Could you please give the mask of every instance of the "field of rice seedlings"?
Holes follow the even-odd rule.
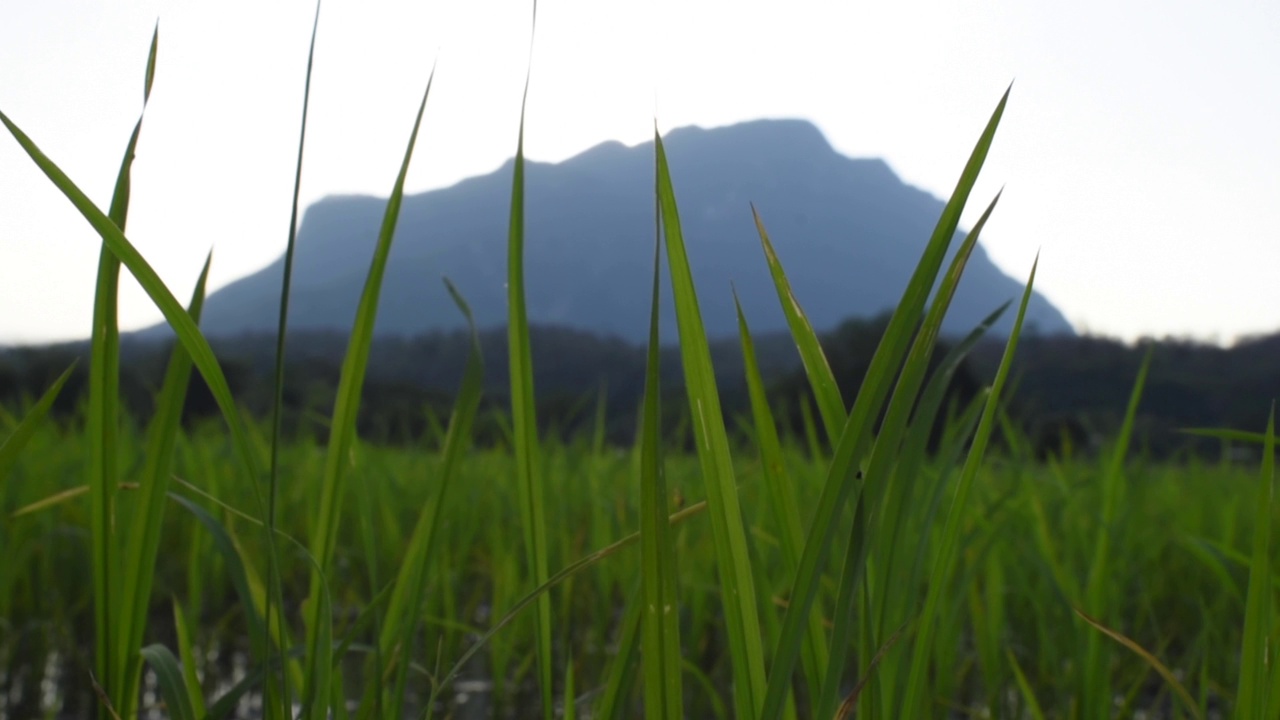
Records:
[[[919,716],[1095,717],[1081,704],[1084,662],[1094,630],[1078,615],[1097,543],[1105,468],[1089,459],[1046,465],[1002,456],[984,464],[962,524],[957,566],[938,613],[940,626],[929,650],[929,704]],[[1163,716],[1206,717],[1232,709],[1240,672],[1258,473],[1234,466],[1168,467],[1134,462],[1128,466],[1110,545],[1107,606],[1090,614],[1154,654],[1194,699],[1193,709],[1180,704],[1177,692],[1143,656],[1110,639],[1102,645],[1116,717],[1158,708]],[[404,633],[411,659],[405,692],[417,714],[438,686],[441,717],[529,716],[538,706],[532,608],[518,609],[534,586],[520,547],[514,461],[508,451],[472,452],[460,463],[442,513],[415,628]],[[588,562],[552,588],[553,696],[560,712],[572,698],[581,717],[635,717],[646,699],[638,612],[643,577],[641,455],[582,444],[544,447],[540,466],[548,481],[549,566],[555,570]],[[6,716],[39,717],[60,702],[64,717],[88,717],[98,701],[90,680],[93,660],[86,495],[12,517],[14,510],[83,486],[84,433],[44,424],[7,474],[5,497],[3,601]],[[249,617],[238,583],[260,593],[268,549],[251,511],[255,499],[220,428],[211,427],[177,441],[173,493],[160,528],[163,544],[146,616],[145,645],[187,646],[198,680],[190,689],[211,706],[243,676],[251,681],[228,714],[257,693]],[[358,701],[367,687],[374,621],[422,508],[429,503],[444,461],[435,437],[419,451],[360,447],[346,505],[355,508],[360,492],[377,511],[372,549],[365,546],[359,521],[345,523],[339,532],[330,588],[335,643],[350,642],[338,663],[347,700]],[[956,467],[928,461],[916,481],[930,489],[880,550],[872,550],[866,571],[885,585],[879,601],[859,596],[852,614],[877,620],[862,631],[888,646],[875,668],[863,673],[854,637],[835,701],[842,702],[865,676],[860,700],[881,717],[899,717],[900,684],[939,544],[936,527]],[[695,458],[667,457],[665,481],[676,521],[671,527],[684,716],[732,716],[731,671],[703,481]],[[792,577],[769,475],[785,477],[796,513],[807,519],[819,496],[827,462],[788,442],[777,467],[766,469],[751,447],[736,447],[735,475],[741,494],[766,647],[773,646],[785,612]],[[324,448],[297,444],[283,449],[279,529],[289,537],[305,538],[316,501],[311,481],[323,471]],[[281,549],[285,611],[295,627],[308,591],[309,565],[300,546]],[[819,583],[814,637],[829,639],[839,575],[833,562]],[[817,716],[804,669],[793,677],[799,717]],[[129,428],[123,466],[139,467],[141,436]],[[510,621],[465,662],[462,655],[514,611]],[[844,558],[851,544],[847,531],[834,538],[831,555]],[[139,489],[127,483],[121,491],[121,507],[133,510]],[[373,587],[371,567],[389,577]],[[153,689],[149,708],[164,699]],[[852,507],[839,522],[851,527]]]
[[[262,424],[241,413],[199,324],[204,282],[184,306],[127,239],[130,170],[143,119],[128,139],[111,207],[98,208],[22,128],[0,113],[6,131],[102,237],[92,339],[89,400],[76,423],[45,418],[61,383],[25,407],[4,408],[0,475],[0,718],[302,718],[515,717],[929,718],[1280,717],[1280,670],[1272,660],[1277,637],[1273,426],[1222,434],[1262,446],[1262,466],[1151,463],[1129,445],[1147,369],[1134,378],[1127,422],[1098,455],[1038,462],[1002,413],[1035,267],[1020,302],[998,310],[928,373],[943,317],[997,197],[957,247],[950,247],[1010,95],[1000,98],[977,140],[852,404],[847,406],[768,236],[768,208],[755,215],[758,236],[741,238],[769,266],[816,402],[808,438],[780,435],[755,362],[749,317],[738,314],[751,416],[725,418],[686,252],[671,164],[655,130],[653,293],[648,370],[639,434],[630,448],[607,447],[601,434],[565,442],[540,435],[524,295],[524,137],[516,137],[507,258],[511,377],[506,442],[492,449],[472,445],[483,362],[477,343],[448,422],[407,449],[363,443],[355,428],[384,274],[422,115],[430,110],[429,80],[389,200],[348,347],[325,442],[287,438],[278,418]],[[131,273],[164,314],[179,339],[150,417],[129,417],[120,409],[117,285],[121,270]],[[674,295],[694,452],[664,447],[658,350],[658,294]],[[947,404],[948,379],[997,315],[1017,314],[1002,363],[986,391],[965,408]],[[179,412],[193,371],[202,375],[223,413],[219,423],[183,429]],[[276,388],[278,408],[285,378],[291,232],[281,298]],[[145,76],[149,97],[159,44],[156,36]],[[297,176],[306,144],[304,101]]]

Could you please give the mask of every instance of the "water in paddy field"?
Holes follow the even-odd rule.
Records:
[[[53,718],[57,720],[92,720],[97,717],[97,699],[92,680],[84,665],[54,651],[38,665],[26,664],[0,668],[0,720],[29,720],[33,718]],[[491,680],[464,675],[453,682],[447,702],[438,703],[438,713],[462,720],[476,720],[494,717],[492,697],[494,684]],[[213,692],[207,697],[210,705],[231,690],[249,674],[249,656],[242,651],[224,652],[213,645],[208,651],[197,651],[197,676],[204,685],[210,676],[216,678]],[[140,720],[166,720],[170,715],[164,706],[156,674],[148,668],[143,675]],[[230,717],[234,720],[259,720],[262,716],[262,694],[252,691],[241,697]],[[405,718],[418,718],[430,688],[424,687],[417,693],[411,685],[408,691]],[[482,672],[486,666],[482,652],[473,657],[471,665]],[[349,700],[348,710],[357,710],[356,700]],[[348,695],[356,695],[360,688],[356,688]],[[75,678],[83,674],[83,681]]]
[[[52,718],[56,720],[93,720],[97,718],[96,701],[91,682],[78,683],[71,676],[84,670],[60,653],[51,653],[36,673],[29,665],[13,670],[0,667],[0,720],[29,720],[33,718]],[[527,710],[539,706],[535,688],[521,687],[519,694],[526,701],[524,713],[518,705],[495,709],[493,680],[475,675],[464,675],[453,681],[448,702],[439,703],[433,715],[461,720],[478,720],[498,717],[512,719],[532,716]],[[197,674],[203,683],[209,672],[218,678],[210,697],[210,705],[247,676],[250,668],[248,655],[240,651],[225,653],[214,647],[199,655]],[[143,678],[140,720],[166,720],[170,716],[163,704],[155,672],[146,670]],[[1169,695],[1154,687],[1147,706],[1136,710],[1129,717],[1141,720],[1162,720],[1184,716]],[[262,716],[262,695],[255,692],[242,697],[230,717],[234,720],[260,720]],[[406,719],[420,717],[427,688],[418,694],[410,687],[404,715]],[[596,693],[588,692],[575,700],[577,716],[589,720]],[[1227,716],[1221,703],[1211,699],[1207,720],[1222,720]],[[482,673],[488,665],[481,652],[467,664]],[[1016,687],[1007,690],[1010,708],[1019,707]],[[967,720],[973,714],[957,711],[949,715],[949,720]],[[1115,697],[1117,713],[1125,706],[1125,698],[1119,694]],[[566,700],[557,701],[557,716],[563,716]],[[358,710],[355,700],[349,700],[348,711]],[[353,688],[349,695],[358,694],[360,688]],[[295,705],[294,713],[302,709]]]
[[[0,720],[29,720],[36,717],[57,720],[97,720],[99,702],[92,675],[93,657],[90,647],[71,647],[67,638],[48,631],[34,631],[0,636]],[[466,720],[530,717],[529,708],[540,708],[538,691],[531,675],[522,679],[508,678],[500,689],[494,681],[488,646],[473,654],[436,703],[432,716]],[[206,646],[193,648],[196,675],[205,691],[205,702],[210,707],[252,673],[251,656],[243,642],[224,643],[214,639]],[[171,716],[164,704],[156,674],[145,664],[138,720],[164,720]],[[365,689],[362,678],[366,654],[349,652],[342,666],[348,709],[354,712]],[[422,670],[410,672],[406,690],[404,718],[419,718],[431,692],[431,679]],[[252,690],[239,699],[229,718],[233,720],[262,720],[263,694]],[[596,693],[589,690],[574,700],[579,717],[589,720]],[[489,621],[490,606],[481,603],[473,620],[482,625]],[[429,668],[430,676],[439,677],[453,664],[445,661],[443,668]],[[170,648],[176,648],[176,637],[155,639]],[[476,643],[481,637],[471,634],[466,642]],[[558,708],[563,708],[563,699],[557,701]]]

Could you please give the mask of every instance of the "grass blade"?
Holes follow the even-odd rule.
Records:
[[[472,348],[465,367],[463,380],[445,436],[441,466],[434,491],[422,509],[410,539],[406,554],[394,583],[379,643],[383,655],[400,657],[394,689],[388,701],[387,717],[401,717],[408,669],[408,648],[404,646],[406,639],[412,637],[425,594],[427,569],[433,555],[436,532],[440,524],[446,493],[455,475],[462,457],[470,443],[472,427],[479,407],[483,388],[483,365],[479,336],[471,310],[451,282],[445,279],[447,288],[466,320],[470,331]]]
[[[240,417],[223,372],[210,346],[194,321],[151,267],[113,221],[96,206],[35,144],[9,117],[0,111],[0,121],[42,172],[72,204],[101,237],[112,253],[131,274],[160,310],[204,379],[231,433],[236,452],[251,478],[258,479],[258,460]]]
[[[382,501],[375,489],[367,487],[355,492],[355,507],[356,511],[358,544],[363,551],[361,568],[370,588],[378,588],[381,583],[377,547],[377,511],[374,506]],[[338,718],[345,712],[344,684],[342,674],[341,655],[335,650],[333,654],[333,673],[330,683],[330,712],[326,718]],[[373,713],[372,717],[388,717],[383,708],[387,693],[379,691],[381,682],[366,682],[363,705],[367,712]],[[386,655],[382,650],[381,642],[373,645],[367,659],[367,677],[387,679]],[[379,604],[367,604],[367,609],[374,637],[381,638],[385,627],[384,608]],[[356,447],[353,442],[353,469],[359,468],[364,463],[355,456]]]
[[[39,424],[44,420],[57,397],[72,374],[76,363],[74,361],[55,381],[45,392],[37,402],[24,416],[18,425],[0,447],[0,482],[4,482],[11,466],[31,438]]]
[[[141,649],[140,654],[151,666],[156,673],[159,687],[170,717],[176,720],[196,720],[197,716],[188,692],[184,675],[175,656],[166,646],[155,644]]]
[[[847,418],[847,413],[838,385],[816,334],[794,294],[759,214],[753,204],[752,213],[776,290],[793,339],[800,354],[804,370],[814,394],[829,444],[834,444]]]
[[[780,536],[787,573],[793,577],[799,566],[804,540],[803,526],[794,488],[787,474],[781,444],[760,371],[753,340],[736,294],[735,299],[746,379],[755,433],[770,509]],[[820,608],[816,606],[811,611],[801,658],[811,702],[817,700],[820,688],[818,680],[825,672],[828,661],[828,647]]]
[[[525,193],[524,132],[531,67],[526,75],[522,99],[519,132],[513,171],[508,240],[508,335],[509,369],[515,459],[517,466],[519,501],[526,546],[526,561],[535,585],[543,585],[549,577],[549,550],[547,537],[543,489],[539,475],[539,451],[531,352],[525,294],[524,271],[524,207]],[[538,597],[535,622],[536,661],[543,715],[548,720],[554,717],[554,671],[550,596]],[[536,31],[537,7],[535,0],[530,34]],[[530,62],[532,57],[532,41],[531,37]]]
[[[1253,546],[1246,603],[1240,673],[1237,689],[1234,718],[1255,720],[1267,720],[1275,716],[1270,707],[1270,696],[1275,690],[1270,680],[1271,655],[1274,651],[1269,646],[1272,635],[1272,570],[1269,545],[1271,540],[1272,518],[1275,511],[1275,430],[1274,421],[1275,411],[1273,402],[1264,438],[1263,456],[1255,508]]]
[[[707,492],[732,667],[736,717],[749,718],[757,715],[764,701],[765,681],[763,644],[755,588],[736,481],[709,348],[685,248],[674,191],[663,144],[655,126],[655,142],[657,166],[657,192],[672,281],[684,374],[698,455]]]
[[[1185,705],[1188,713],[1197,720],[1202,720],[1199,706],[1186,689],[1177,679],[1173,672],[1157,659],[1154,655],[1126,636],[1108,627],[1078,608],[1073,608],[1075,613],[1102,634],[1112,639],[1133,652],[1141,658],[1154,670],[1160,675]]]
[[[1257,444],[1263,444],[1266,440],[1265,434],[1238,430],[1215,428],[1186,428],[1179,431],[1187,434],[1206,437]]]
[[[199,678],[196,671],[196,666],[195,654],[184,613],[175,600],[173,604],[173,613],[176,639],[184,680],[190,700],[197,717],[204,717],[207,713]]]
[[[459,658],[451,669],[436,684],[426,705],[428,709],[464,668],[469,660],[478,652],[499,632],[517,618],[522,611],[532,605],[552,588],[641,540],[640,532],[635,532],[566,566],[514,603],[508,611],[476,640]],[[705,500],[691,505],[669,516],[669,522],[673,525],[684,521],[707,510],[709,506]]]
[[[874,354],[862,386],[839,436],[806,541],[799,570],[796,575],[773,662],[762,719],[778,718],[799,652],[805,619],[816,596],[820,576],[836,531],[836,520],[855,486],[855,469],[869,446],[873,420],[879,413],[931,291],[964,207],[987,155],[1008,99],[1006,90],[977,143],[951,197],[946,204],[930,240]]]
[[[120,659],[132,651],[118,631],[126,609],[119,605],[122,586],[120,549],[116,535],[117,446],[119,415],[119,333],[117,317],[120,262],[105,243],[101,246],[94,300],[87,427],[89,454],[87,469],[91,511],[90,520],[96,638],[95,650],[97,677],[117,711],[131,716],[137,698],[127,696],[125,668]],[[153,33],[145,76],[143,110],[134,126],[118,172],[109,213],[109,221],[122,230],[126,224],[131,186],[131,171],[146,105],[152,86],[158,40],[158,25]]]
[[[10,513],[9,518],[15,518],[36,513],[60,505],[80,496],[87,495],[91,489],[86,485],[80,485],[54,494],[23,506]]]
[[[647,357],[640,453],[641,459],[640,490],[642,590],[644,599],[642,653],[644,673],[645,714],[651,720],[683,717],[683,710],[676,560],[668,517],[668,500],[663,459],[659,401],[661,392],[659,322],[660,258],[661,239],[660,233],[655,245],[649,338]]]
[[[928,442],[954,376],[970,352],[1010,305],[1010,300],[988,316],[944,357],[921,394],[898,459],[893,488],[882,511],[885,519],[883,529],[877,533],[877,543],[884,543],[885,553],[876,560],[881,570],[877,583],[882,587],[876,631],[881,636],[891,627],[907,621],[915,612],[914,597],[922,582],[920,561],[907,562],[907,550],[912,544],[907,532],[910,511],[917,502],[917,483],[928,452]],[[925,501],[933,507],[941,490],[941,479],[931,491],[934,497]],[[976,426],[976,415],[968,428]],[[940,467],[947,467],[950,463],[940,462]],[[941,452],[934,460],[943,460]]]
[[[896,382],[878,431],[866,470],[862,492],[857,499],[852,541],[846,553],[840,593],[837,597],[832,640],[834,655],[828,667],[818,707],[819,715],[827,716],[835,713],[843,672],[843,662],[856,626],[852,611],[856,606],[858,585],[874,543],[878,547],[880,515],[885,494],[891,491],[902,493],[905,487],[890,487],[890,479],[901,456],[901,447],[910,416],[915,407],[942,324],[971,254],[999,199],[998,194],[987,207],[954,256],[923,322],[912,343]],[[870,603],[881,602],[887,589],[904,578],[889,576],[884,584],[878,584]],[[880,646],[884,640],[873,636],[863,646],[863,667],[871,662],[870,648]]]
[[[602,720],[623,720],[627,715],[627,703],[635,676],[632,669],[639,646],[640,626],[644,601],[638,589],[630,595],[635,599],[629,605],[623,620],[618,646],[618,651],[608,669],[604,689],[594,715]]]
[[[576,720],[577,714],[577,700],[576,698],[574,666],[571,654],[566,663],[564,675],[564,698],[562,703],[563,711],[563,720]]]
[[[141,658],[136,653],[141,646],[150,608],[149,601],[159,547],[166,497],[169,488],[172,464],[192,367],[190,356],[180,345],[175,344],[156,404],[156,411],[148,431],[148,445],[140,478],[139,492],[129,533],[122,555],[123,575],[119,622],[121,627],[117,661],[125,672],[117,707],[125,716],[132,715],[135,708],[141,674]],[[211,257],[207,257],[193,293],[189,313],[198,321],[202,310]]]
[[[168,496],[193,515],[200,524],[204,526],[212,540],[214,549],[222,558],[232,585],[240,601],[252,637],[257,647],[260,643],[259,638],[265,634],[265,626],[254,599],[245,565],[235,544],[225,527],[202,506],[183,496],[171,492]]]
[[[932,655],[931,651],[942,598],[949,592],[959,543],[962,516],[990,437],[1001,396],[1017,346],[1028,303],[1031,298],[1038,257],[1025,288],[1001,362],[985,402],[979,424],[965,461],[945,524],[932,571],[913,651],[907,684],[899,707],[903,717],[924,717],[924,706],[927,696],[925,682]]]
[[[841,703],[834,716],[838,720],[844,720],[852,716],[857,705],[858,700],[863,690],[871,679],[873,674],[889,651],[900,639],[908,627],[904,625],[894,632],[874,654],[868,663],[861,677]]]
[[[1046,716],[1035,694],[1011,649],[1006,649],[1006,653],[1020,693],[1027,704],[1027,713],[1031,716],[1031,720],[1046,720]]]
[[[940,412],[952,380],[971,351],[990,330],[1012,303],[1010,299],[986,317],[958,343],[953,346],[939,364],[937,369],[920,395],[920,402],[912,417],[912,426],[904,445],[904,456],[907,462],[918,464],[925,459],[928,440]]]
[[[1116,529],[1116,516],[1124,488],[1124,465],[1139,404],[1153,354],[1148,348],[1131,392],[1123,423],[1103,479],[1103,502],[1094,554],[1085,588],[1085,611],[1107,623],[1111,608],[1111,589],[1114,585],[1111,570],[1112,542]],[[1081,691],[1082,710],[1093,713],[1107,713],[1112,705],[1110,671],[1110,663],[1100,635],[1090,634],[1086,642]]]
[[[317,0],[308,54],[292,199],[290,223],[284,257],[276,340],[268,481],[268,494],[266,514],[266,536],[268,547],[268,567],[266,605],[267,637],[271,637],[272,607],[277,596],[282,596],[278,556],[274,535],[278,495],[280,438],[282,426],[287,321],[299,214],[299,200],[315,47],[322,0]],[[283,716],[288,716],[288,673],[281,675],[286,684],[279,692],[275,687],[273,675],[268,674],[265,703],[269,709]],[[265,660],[270,661],[268,644]]]
[[[376,246],[354,321],[342,367],[332,419],[320,493],[319,513],[313,531],[311,551],[319,567],[312,573],[307,630],[307,665],[303,704],[317,717],[323,717],[328,704],[332,647],[320,641],[326,633],[331,633],[331,618],[321,615],[324,603],[318,602],[331,567],[340,520],[338,512],[342,499],[346,469],[356,437],[356,420],[373,338],[382,283],[402,203],[406,178],[434,77],[434,69],[426,85],[398,174],[385,210]]]

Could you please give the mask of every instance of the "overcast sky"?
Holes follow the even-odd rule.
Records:
[[[1241,334],[1280,331],[1280,3],[1258,1],[900,2],[543,0],[539,7],[526,142],[529,158],[557,162],[609,138],[632,144],[650,139],[655,113],[662,131],[689,124],[715,126],[764,116],[809,118],[846,155],[883,157],[903,179],[945,199],[999,96],[1014,82],[1010,104],[965,223],[1004,185],[1005,194],[982,239],[996,264],[1019,280],[1041,251],[1037,286],[1080,331],[1123,337],[1178,335],[1228,343]],[[312,4],[282,0],[205,3],[0,0],[0,107],[105,210],[128,135],[140,109],[148,41],[159,19],[158,71],[140,142],[127,234],[180,298],[186,298],[210,247],[214,288],[266,265],[284,250]],[[493,170],[514,152],[532,9],[528,1],[327,0],[321,14],[302,194],[304,204],[334,193],[389,193],[432,62],[440,63],[407,186],[423,191]],[[33,342],[88,336],[98,238],[6,133],[0,135],[0,342]],[[145,296],[131,284],[122,294],[121,325],[138,328],[160,318]]]

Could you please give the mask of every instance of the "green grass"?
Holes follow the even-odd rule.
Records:
[[[1017,686],[1008,656],[993,673],[980,671],[977,631],[982,622],[965,589],[1002,592],[1006,608],[996,633],[1047,713],[1065,717],[1080,681],[1076,650],[1094,630],[1080,620],[1054,581],[1046,554],[1031,539],[1041,532],[1051,537],[1066,575],[1084,577],[1092,560],[1091,543],[1103,490],[1097,463],[1083,458],[1054,468],[1000,455],[983,467],[969,496],[964,531],[967,542],[955,573],[960,592],[942,601],[961,627],[956,644],[929,649],[937,675],[953,688],[952,705],[987,704],[986,677],[1005,677],[1004,692]],[[1149,466],[1138,462],[1131,471],[1134,485],[1118,510],[1135,529],[1112,546],[1116,628],[1180,672],[1193,697],[1205,692],[1227,703],[1238,682],[1259,475],[1251,468]],[[486,527],[519,519],[515,462],[507,450],[471,450],[459,459],[443,502],[424,594],[410,646],[409,687],[423,687],[429,671],[442,679],[481,634],[496,626],[529,592],[510,529]],[[567,657],[575,658],[575,683],[591,708],[615,671],[642,568],[640,468],[612,452],[593,455],[587,446],[550,443],[544,449],[550,466],[558,467],[564,502],[548,506],[549,527],[565,528],[575,559],[593,560],[573,573],[574,593],[567,604],[553,603],[553,622]],[[14,562],[3,567],[5,614],[11,625],[90,627],[79,584],[85,546],[64,530],[87,526],[84,496],[13,519],[9,511],[63,489],[81,486],[85,439],[80,431],[46,423],[37,428],[9,475],[2,539]],[[204,607],[189,631],[196,647],[249,648],[244,596],[226,556],[212,547],[210,530],[176,502],[165,513],[146,645],[171,637],[169,597],[186,609],[197,601]],[[708,716],[716,702],[731,703],[729,657],[724,646],[711,531],[705,510],[673,524],[683,655],[710,679],[715,695],[686,671],[682,690],[688,717]],[[213,490],[230,507],[252,509],[254,491],[238,479],[225,432],[212,426],[180,435],[172,493],[199,507],[227,531],[226,551],[261,560],[266,545],[248,523],[185,486]],[[360,454],[362,483],[388,508],[379,563],[398,568],[409,555],[407,538],[439,489],[422,479],[440,477],[445,451],[364,447]],[[735,441],[735,463],[762,590],[761,612],[777,618],[791,572],[772,513],[767,476],[751,444]],[[505,687],[497,705],[513,709],[538,702],[531,662],[535,652],[529,601],[506,621],[462,675],[473,677],[477,667]],[[380,590],[367,587],[359,530],[353,521],[339,530],[334,566],[334,608],[366,607]],[[818,495],[824,463],[784,437],[781,456],[799,508],[811,508]],[[705,498],[697,458],[667,452],[664,463],[669,490],[680,489],[688,509]],[[280,490],[281,532],[302,537],[313,500],[309,488],[285,484]],[[320,472],[325,449],[297,441],[282,448],[282,465],[298,477]],[[1112,679],[1116,687],[1156,682],[1145,661],[1123,649],[1113,654]],[[310,570],[304,563],[284,562],[282,580],[288,606],[307,594]],[[887,650],[871,682],[894,670],[904,673],[916,627]],[[638,651],[623,673],[632,676],[620,717],[635,716],[644,686]],[[595,558],[597,547],[580,539],[591,529],[626,543]],[[140,460],[141,432],[126,428],[121,437],[132,463]],[[904,517],[906,538],[920,538],[927,507]],[[833,606],[837,568],[830,569],[818,593],[825,606]],[[200,588],[193,588],[184,566],[193,551],[201,555]],[[946,474],[939,461],[925,460],[922,480]],[[1004,579],[997,588],[982,568],[998,563]],[[923,551],[927,567],[938,554],[932,541]],[[344,614],[334,625],[339,636],[353,620]],[[203,690],[214,705],[211,666]],[[910,564],[918,547],[912,542],[901,549]],[[353,659],[366,657],[354,642]]]
[[[675,195],[661,138],[655,129],[657,193],[662,234],[665,240],[672,280],[686,390],[698,456],[706,489],[729,649],[733,671],[734,705],[737,717],[757,716],[765,697],[764,655],[757,604],[758,599],[751,566],[740,500],[707,339],[702,323],[695,289],[685,250]]]
[[[639,435],[628,450],[609,448],[600,426],[590,439],[563,441],[539,435],[524,292],[525,239],[524,113],[515,149],[508,242],[511,408],[496,420],[509,429],[507,447],[473,448],[471,430],[481,411],[482,360],[474,326],[472,354],[449,421],[408,450],[362,443],[355,421],[405,181],[432,83],[428,80],[389,200],[348,344],[326,442],[284,437],[277,412],[262,426],[243,415],[198,324],[208,263],[186,309],[125,237],[131,163],[142,122],[130,137],[111,206],[104,213],[2,112],[0,122],[101,237],[88,402],[77,422],[58,424],[46,417],[68,374],[28,408],[0,412],[0,548],[0,683],[8,683],[0,715],[47,712],[10,689],[38,687],[45,658],[62,658],[58,694],[82,716],[138,717],[144,665],[154,673],[167,716],[227,718],[239,700],[258,695],[264,717],[427,717],[460,713],[459,680],[484,681],[489,712],[574,717],[906,717],[1089,718],[1163,708],[1195,718],[1223,708],[1242,718],[1277,719],[1275,514],[1273,429],[1223,433],[1264,447],[1262,473],[1226,465],[1153,465],[1128,447],[1147,367],[1136,377],[1125,427],[1102,456],[1037,463],[1004,417],[1006,388],[1035,274],[1033,265],[998,372],[973,404],[950,408],[944,389],[964,357],[1005,308],[998,309],[929,371],[943,319],[996,200],[954,248],[959,222],[1009,101],[1007,90],[979,137],[850,406],[846,404],[766,230],[767,207],[753,213],[761,249],[814,395],[804,438],[779,435],[745,314],[737,313],[751,414],[725,418],[699,307],[696,286],[679,217],[678,156],[669,157],[655,131],[655,244],[648,361]],[[132,274],[164,314],[178,338],[153,414],[137,420],[120,411],[116,290],[121,267]],[[657,313],[663,254],[672,284],[694,454],[662,446]],[[179,419],[191,373],[203,376],[222,412],[219,422],[184,428]],[[276,357],[277,404],[283,390],[291,226]],[[145,100],[152,92],[158,33],[146,69]],[[305,99],[294,190],[302,175]],[[946,419],[933,452],[926,452],[939,417]],[[456,305],[470,324],[468,305],[449,284]],[[248,665],[233,678],[228,656]]]
[[[678,609],[679,599],[675,553],[668,521],[669,498],[662,447],[660,403],[661,389],[659,366],[660,360],[659,326],[661,237],[660,233],[655,245],[649,338],[640,443],[641,465],[641,495],[640,504],[642,555],[642,610],[639,620],[643,628],[644,689],[646,717],[655,720],[666,717],[679,717],[683,714],[681,653]]]
[[[513,169],[509,223],[507,269],[509,374],[510,380],[513,447],[519,474],[519,494],[527,564],[534,585],[544,585],[550,575],[548,535],[545,510],[547,490],[544,486],[541,468],[531,350],[525,296],[524,271],[524,135],[530,73],[526,77],[522,98],[519,131]],[[543,718],[549,720],[554,716],[554,657],[552,644],[551,601],[547,595],[538,596],[535,604],[537,652],[536,660]],[[533,5],[533,22],[536,26],[536,0]]]

